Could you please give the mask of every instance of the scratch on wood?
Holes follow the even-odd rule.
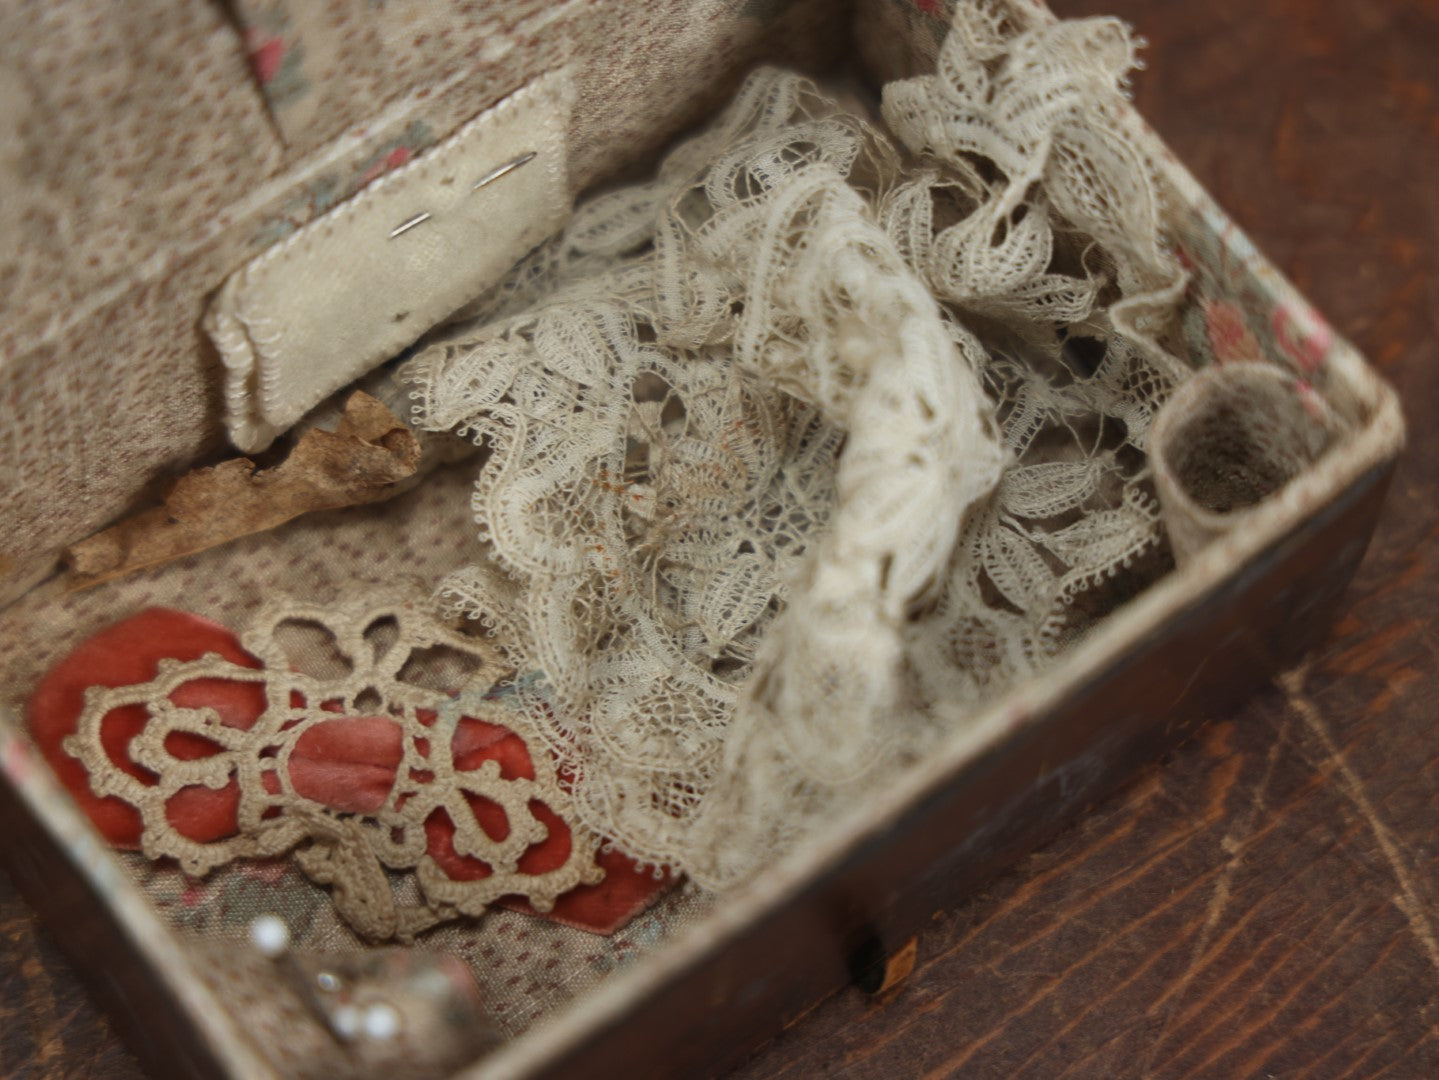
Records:
[[[1276,679],[1290,706],[1320,743],[1335,768],[1345,793],[1368,825],[1400,888],[1400,894],[1393,898],[1434,967],[1439,971],[1439,937],[1419,894],[1412,875],[1401,854],[1398,842],[1378,814],[1357,772],[1351,767],[1316,706],[1303,692],[1309,669],[1307,662]]]
[[[1264,772],[1256,785],[1243,821],[1226,832],[1220,842],[1220,848],[1228,857],[1218,877],[1205,913],[1204,922],[1196,938],[1186,967],[1182,973],[1153,1003],[1145,1013],[1152,1018],[1164,1013],[1164,1022],[1158,1037],[1152,1040],[1144,1065],[1146,1074],[1170,1034],[1175,1017],[1175,1011],[1196,975],[1206,963],[1208,950],[1230,899],[1233,879],[1242,861],[1247,839],[1253,834],[1259,820],[1267,805],[1267,794],[1281,747],[1287,742],[1287,723],[1270,746]]]

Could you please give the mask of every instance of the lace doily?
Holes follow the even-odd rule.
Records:
[[[340,608],[284,603],[265,610],[242,639],[261,667],[242,665],[212,653],[192,661],[161,660],[154,680],[127,686],[91,688],[66,751],[84,765],[96,795],[117,797],[140,811],[142,851],[151,859],[172,858],[189,874],[200,875],[239,858],[292,854],[308,877],[331,888],[337,912],[367,938],[406,938],[450,917],[479,914],[500,897],[521,896],[542,912],[566,892],[604,877],[594,860],[598,839],[571,827],[566,850],[535,855],[557,821],[573,821],[570,797],[545,752],[485,753],[499,743],[525,737],[526,721],[486,692],[506,669],[486,643],[444,629],[410,603],[367,600]],[[103,734],[107,716],[139,708],[146,720],[125,751],[130,768],[117,762]],[[235,687],[254,688],[264,702],[258,713],[224,706]],[[446,685],[469,687],[457,697]]]
[[[1184,276],[1162,247],[1153,172],[1128,130],[1121,90],[1134,45],[1113,20],[1034,24],[1004,3],[961,2],[936,75],[886,87],[884,113],[902,148],[850,105],[786,71],[758,71],[712,127],[670,153],[655,180],[582,205],[568,229],[474,307],[473,321],[430,346],[407,366],[422,427],[460,430],[489,450],[472,503],[492,560],[452,575],[440,591],[453,608],[486,622],[515,667],[544,674],[516,698],[574,779],[575,813],[635,858],[682,868],[703,884],[720,887],[754,872],[860,786],[872,784],[939,734],[935,703],[974,704],[1045,660],[1140,583],[1122,577],[1160,537],[1143,454],[1148,417],[1186,369],[1158,343]]]

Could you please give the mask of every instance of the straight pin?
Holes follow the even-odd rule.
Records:
[[[497,180],[528,163],[537,156],[537,151],[530,151],[496,167],[476,181],[471,190],[477,190]]]
[[[492,169],[473,184],[471,190],[477,190],[496,181],[533,160],[537,155],[537,151],[530,151]],[[390,239],[395,239],[433,217],[429,211],[421,211],[398,225],[388,234]]]
[[[400,222],[397,226],[390,230],[390,240],[407,233],[419,224],[424,224],[430,220],[430,210],[422,210],[409,220]]]
[[[389,234],[389,238],[393,239],[412,229],[430,219],[431,215],[429,212],[420,212],[394,228]]]

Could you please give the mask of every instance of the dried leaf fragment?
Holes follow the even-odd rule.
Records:
[[[360,390],[352,394],[334,431],[306,430],[284,463],[258,471],[251,459],[241,457],[180,476],[161,506],[141,512],[68,548],[65,553],[71,588],[84,588],[275,527],[305,513],[379,501],[398,493],[398,484],[414,475],[420,463],[421,446],[402,420],[377,399]]]

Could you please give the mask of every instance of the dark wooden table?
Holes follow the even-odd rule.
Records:
[[[883,1003],[851,991],[823,1003],[740,1070],[742,1076],[1115,1078],[1146,1077],[1439,1077],[1439,631],[1439,207],[1439,4],[1432,0],[1207,0],[1059,0],[1064,13],[1118,12],[1151,41],[1137,96],[1145,113],[1231,214],[1401,390],[1412,437],[1373,545],[1329,643],[1236,716],[1216,718],[1203,734],[963,907],[939,915],[920,940],[918,968],[896,995]],[[139,1071],[5,879],[0,878],[0,1076],[135,1078]]]

